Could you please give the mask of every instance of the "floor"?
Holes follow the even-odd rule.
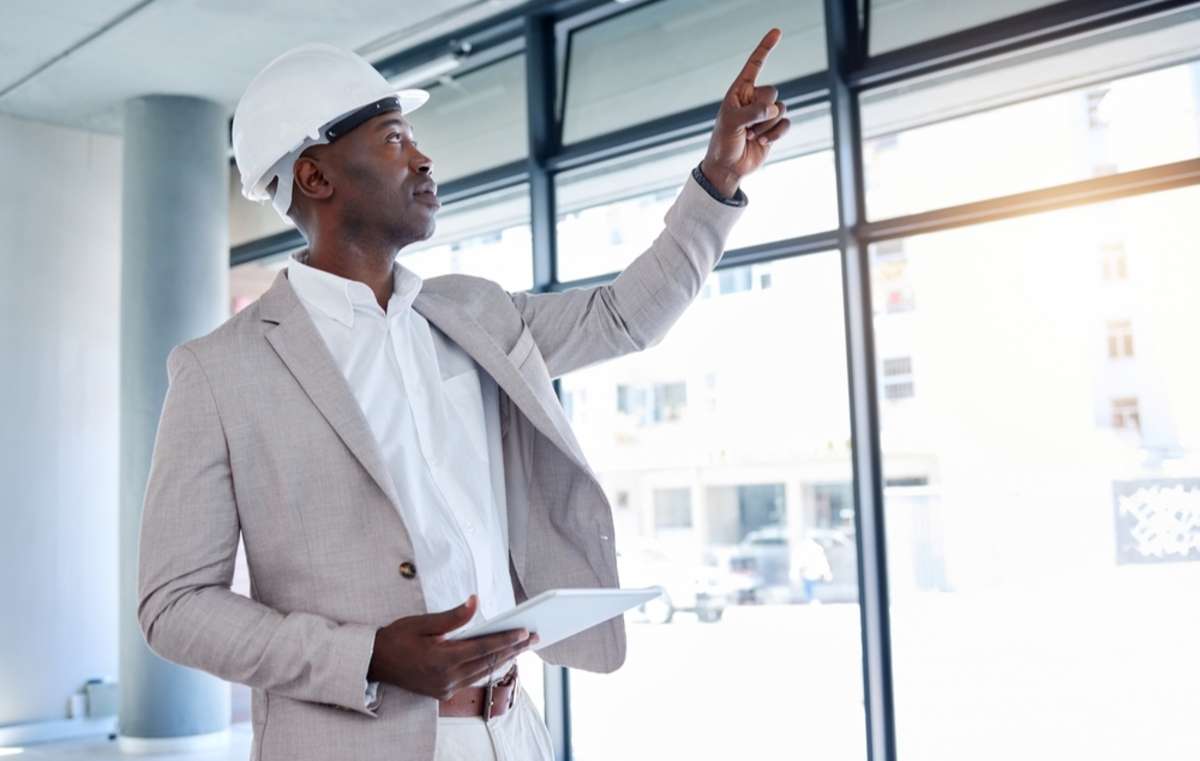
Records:
[[[29,745],[18,749],[0,747],[0,759],[12,758],[16,761],[45,761],[50,759],[108,761],[118,759],[131,759],[136,758],[157,761],[245,761],[249,758],[252,734],[250,723],[234,723],[231,728],[231,738],[227,748],[217,751],[208,751],[197,753],[176,753],[134,756],[120,753],[116,740],[95,739],[77,740]]]

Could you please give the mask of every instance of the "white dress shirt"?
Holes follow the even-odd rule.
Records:
[[[497,385],[464,351],[411,307],[424,281],[396,262],[393,268],[393,289],[385,314],[368,285],[343,278],[304,264],[305,250],[288,258],[288,281],[307,310],[369,423],[399,498],[399,513],[411,537],[417,574],[430,614],[461,605],[472,593],[479,595],[475,620],[492,617],[516,605],[508,567],[507,512],[502,458]],[[367,705],[374,701],[377,683],[366,685]],[[492,675],[496,679],[511,667],[511,661],[499,665]]]

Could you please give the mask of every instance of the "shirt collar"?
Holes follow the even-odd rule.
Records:
[[[306,264],[308,251],[302,250],[290,255],[287,265],[289,283],[302,300],[331,318],[349,327],[353,327],[355,309],[377,309],[378,305],[373,292],[365,283],[344,278]],[[399,313],[410,308],[421,288],[423,280],[415,273],[394,261],[393,268],[393,291],[391,300]]]

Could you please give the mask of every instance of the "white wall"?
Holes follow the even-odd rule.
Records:
[[[4,171],[0,198],[0,724],[66,717],[68,695],[91,676],[117,676],[118,542],[118,379],[121,145],[119,139],[0,115],[0,165]]]

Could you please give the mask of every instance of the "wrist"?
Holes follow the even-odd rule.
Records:
[[[377,629],[375,633],[372,651],[369,661],[366,676],[367,680],[374,682],[382,681],[378,672],[377,654],[379,651],[379,645],[381,630]]]
[[[714,168],[707,158],[700,162],[700,170],[717,191],[730,200],[736,195],[740,181],[739,177],[730,172]]]

